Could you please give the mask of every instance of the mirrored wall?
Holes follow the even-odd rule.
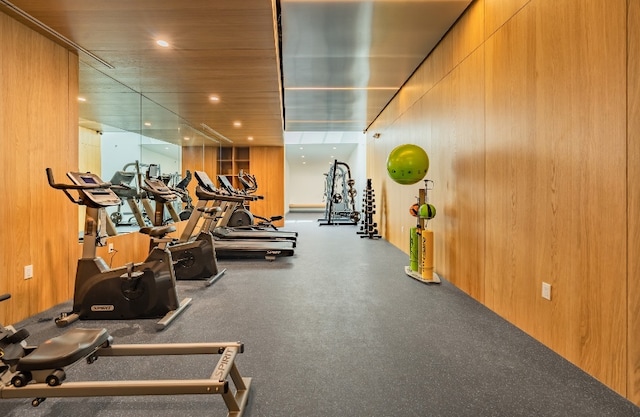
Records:
[[[124,202],[121,206],[107,209],[110,220],[109,234],[132,231],[144,225],[151,225],[153,202],[146,198],[141,186],[146,175],[158,176],[169,186],[177,186],[186,176],[182,166],[183,152],[204,155],[204,146],[219,146],[219,142],[205,134],[177,115],[85,63],[81,61],[79,75],[79,127],[80,131],[79,170],[98,173],[104,181],[126,185],[132,188],[122,192],[121,198]],[[188,202],[186,198],[175,203],[175,212],[179,214],[187,208]],[[167,211],[165,222],[178,220]]]

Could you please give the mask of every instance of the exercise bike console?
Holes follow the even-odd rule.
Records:
[[[72,182],[83,190],[83,194],[96,206],[101,207],[105,207],[118,205],[122,202],[115,192],[111,189],[112,185],[111,183],[103,183],[97,175],[89,172],[85,173],[75,172],[68,172],[67,175]]]

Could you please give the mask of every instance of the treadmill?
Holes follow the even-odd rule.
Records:
[[[289,240],[247,239],[221,239],[214,235],[215,243],[215,249],[218,259],[262,258],[272,261],[280,257],[294,256],[294,242]],[[215,187],[209,188],[212,183],[207,174],[202,171],[195,171],[194,175],[198,182],[196,189],[197,202],[182,234],[181,240],[189,238],[193,233],[198,223],[204,215],[205,222],[202,227],[205,231],[222,210],[220,206],[208,206],[209,202],[217,202],[221,204],[236,204],[244,199],[240,197],[221,195],[217,193]]]
[[[281,220],[283,216],[276,216],[269,219],[262,217],[253,215],[249,210],[244,207],[245,201],[256,201],[264,198],[264,197],[240,191],[234,188],[228,179],[225,175],[218,175],[218,180],[224,192],[230,195],[243,198],[243,200],[234,206],[229,216],[224,218],[217,226],[227,228],[236,231],[263,231],[270,232],[273,237],[277,236],[278,239],[285,239],[296,240],[297,236],[297,232],[281,231],[272,224],[273,221]],[[234,226],[234,218],[239,214],[239,218],[245,221],[249,220],[250,224],[241,226]],[[267,224],[251,224],[254,218],[264,220]]]
[[[246,197],[241,195],[233,194],[224,194],[220,193],[206,173],[201,171],[196,171],[194,175],[199,185],[205,192],[198,196],[199,200],[206,200],[220,203],[221,212],[217,220],[209,230],[215,238],[223,240],[246,239],[252,240],[256,239],[261,240],[284,240],[293,242],[295,248],[298,232],[265,229],[245,228],[235,228],[227,226],[229,218],[232,216],[236,208],[244,203]]]

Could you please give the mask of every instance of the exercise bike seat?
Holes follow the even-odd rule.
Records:
[[[76,328],[68,331],[62,335],[50,339],[41,344],[26,356],[20,359],[16,369],[19,371],[30,371],[62,368],[71,364],[89,355],[102,345],[110,341],[110,336],[106,329],[94,329]]]
[[[163,237],[167,234],[173,232],[177,230],[174,225],[168,225],[164,226],[143,227],[138,231],[141,233],[146,234],[152,237]]]

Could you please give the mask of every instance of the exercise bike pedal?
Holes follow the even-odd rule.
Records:
[[[60,328],[65,327],[79,319],[79,315],[76,313],[61,313],[59,317],[54,319],[56,326]]]

